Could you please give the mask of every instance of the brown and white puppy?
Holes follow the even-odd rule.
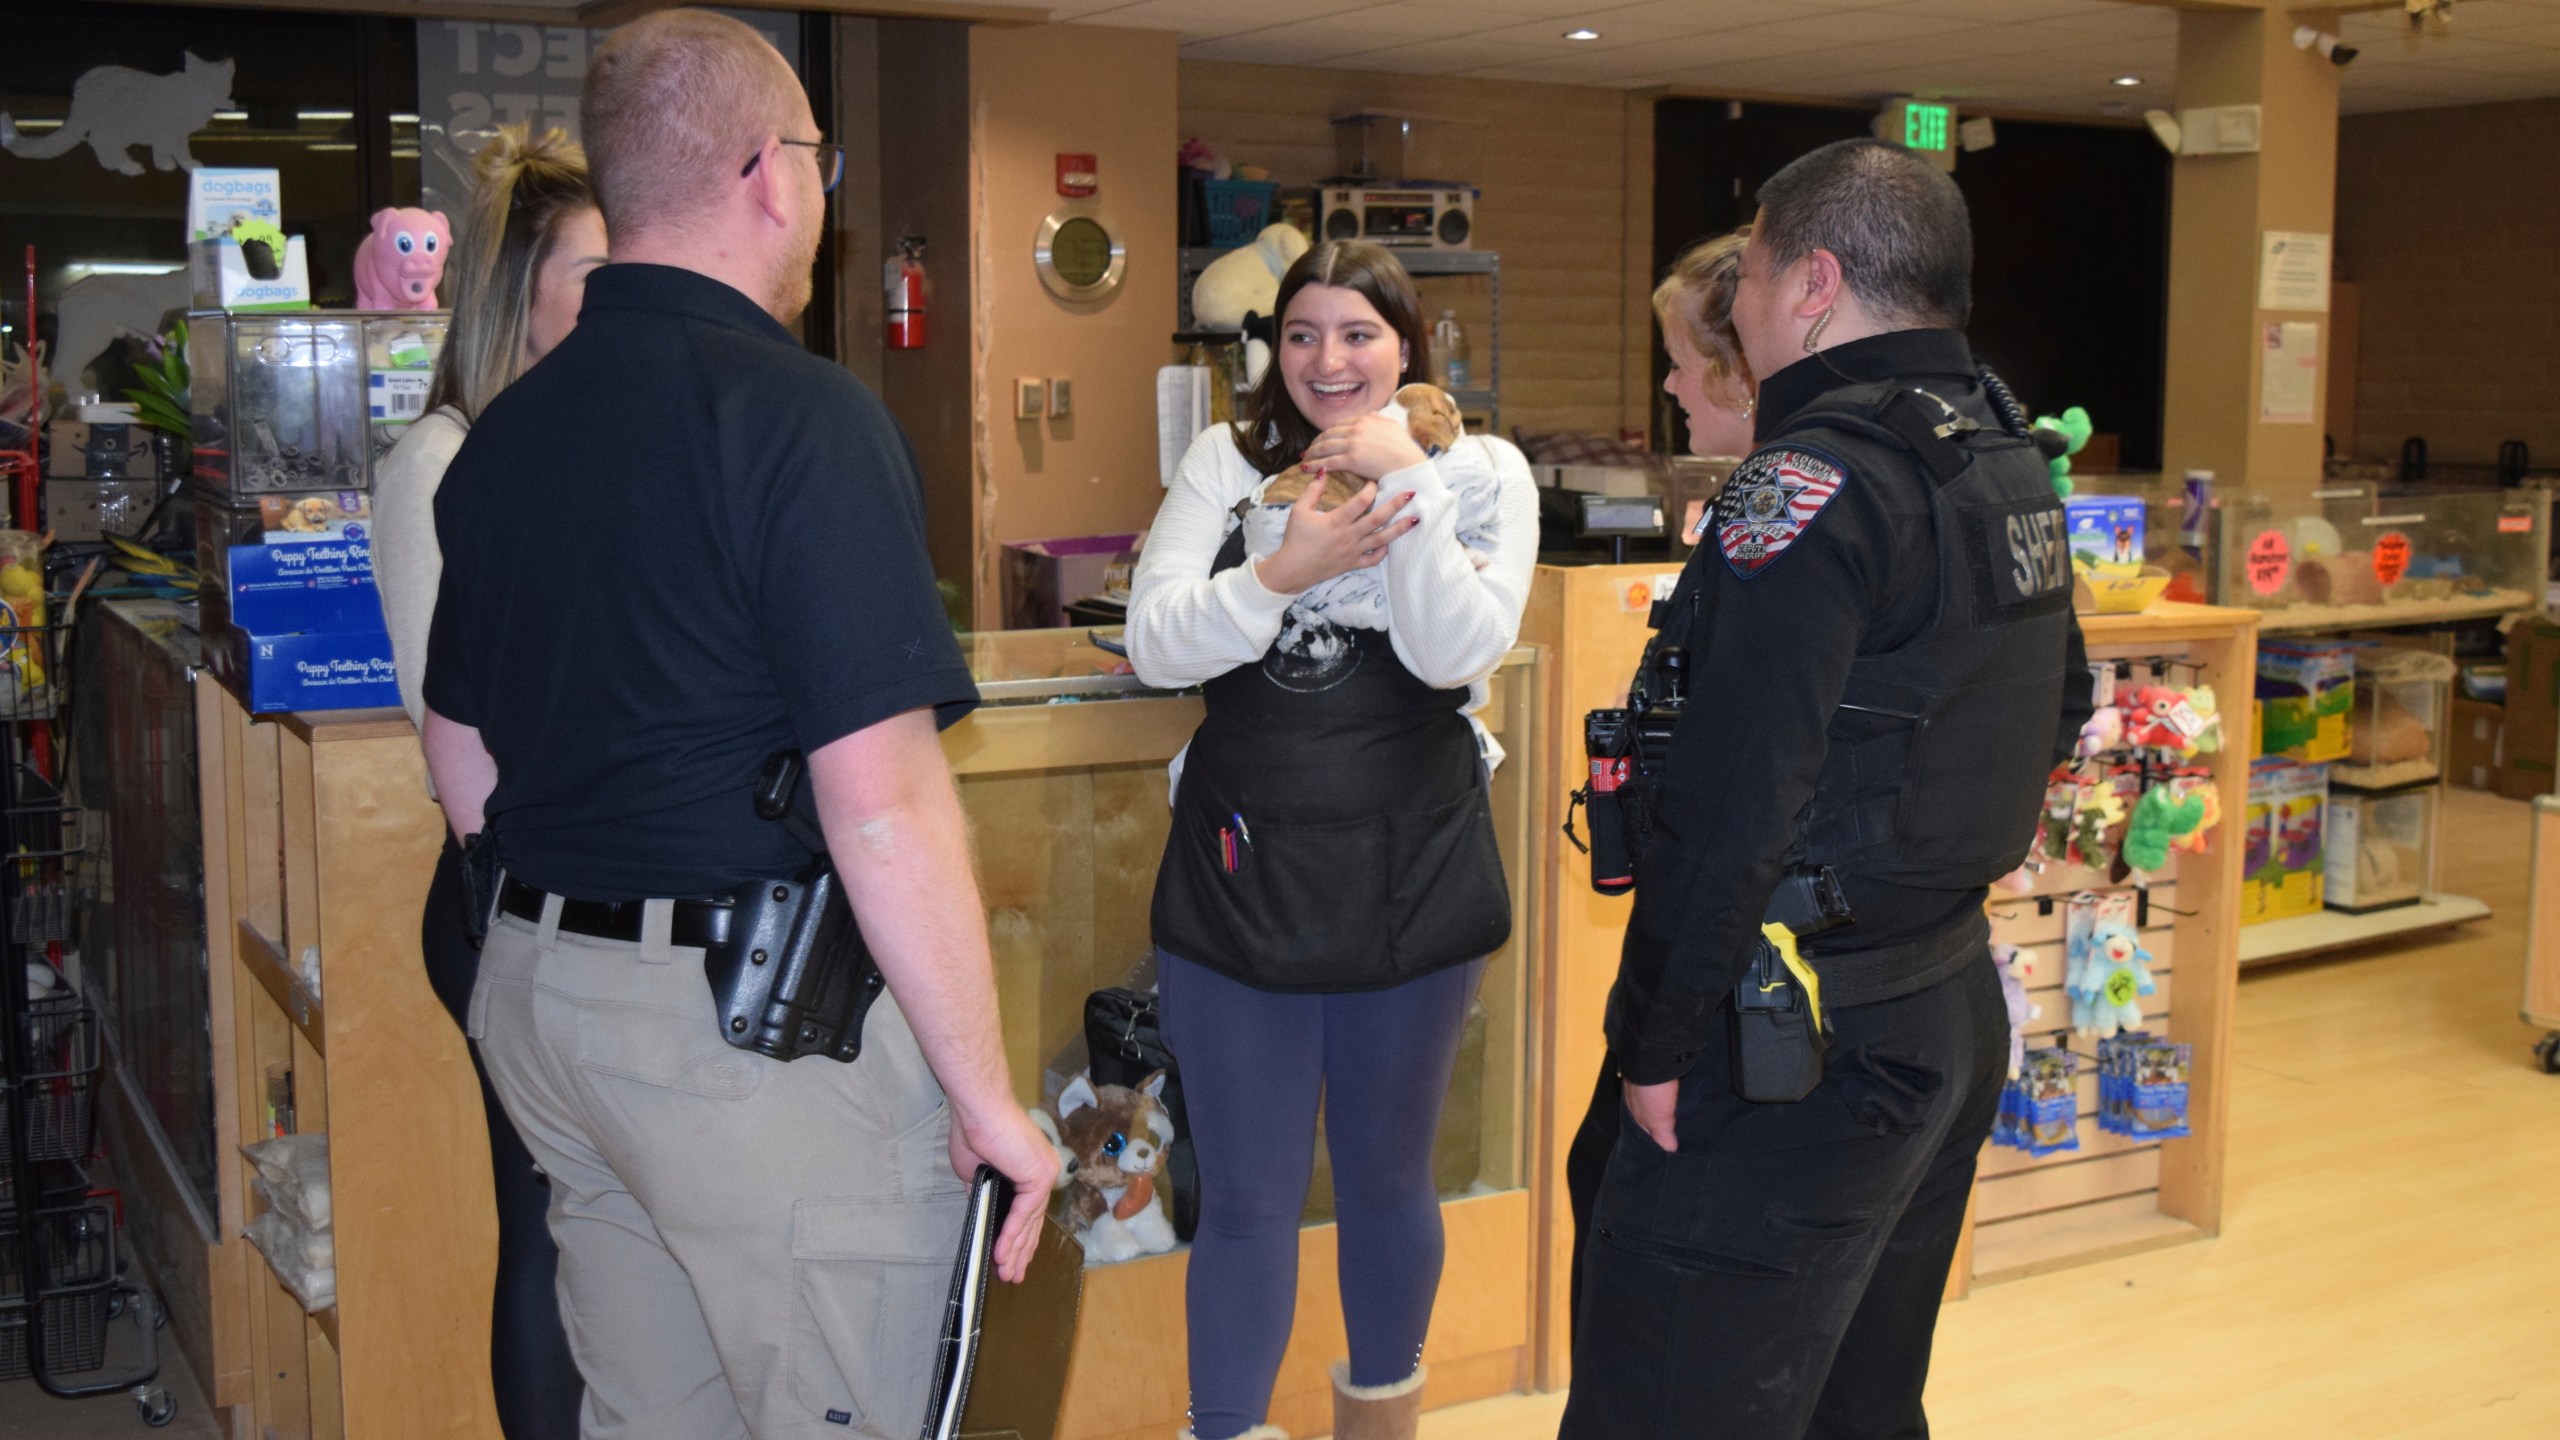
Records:
[[[1463,433],[1463,417],[1454,399],[1438,386],[1417,382],[1399,388],[1392,399],[1406,411],[1408,432],[1426,454],[1435,457],[1446,451]],[[1320,477],[1327,490],[1317,508],[1328,511],[1350,501],[1363,486],[1380,477],[1360,477],[1339,469],[1320,473],[1301,464],[1279,474],[1264,487],[1256,504],[1285,506],[1296,503]]]

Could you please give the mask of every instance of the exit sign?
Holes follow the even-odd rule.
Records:
[[[1893,101],[1875,118],[1870,131],[1880,140],[1901,145],[1934,161],[1943,170],[1952,171],[1955,164],[1957,121],[1952,105],[1905,98]]]

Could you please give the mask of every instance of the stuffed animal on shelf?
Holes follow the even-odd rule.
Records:
[[[2150,954],[2140,946],[2134,927],[2121,917],[2110,915],[2098,919],[2084,940],[2078,941],[2069,961],[2065,987],[2071,1001],[2073,1029],[2102,1037],[2140,1028],[2144,1020],[2137,997],[2154,993],[2157,987],[2149,968]]]
[[[2124,715],[2121,708],[2112,704],[2102,704],[2095,709],[2081,728],[2075,748],[2075,757],[2088,759],[2122,747],[2124,743]]]
[[[444,213],[404,207],[388,207],[374,213],[368,234],[359,243],[352,268],[356,284],[359,310],[436,310],[436,290],[452,241],[451,228]]]
[[[1088,1264],[1113,1263],[1173,1249],[1177,1238],[1155,1185],[1164,1154],[1175,1134],[1171,1116],[1161,1100],[1167,1077],[1157,1070],[1134,1089],[1115,1085],[1095,1086],[1088,1074],[1078,1074],[1057,1097],[1055,1115],[1034,1109],[1031,1116],[1059,1150],[1061,1161],[1059,1223],[1082,1240]]]
[[[1192,311],[1195,324],[1207,330],[1243,331],[1250,316],[1272,317],[1275,312],[1281,280],[1293,263],[1311,247],[1307,236],[1291,224],[1279,223],[1267,226],[1251,244],[1225,254],[1202,270],[1192,287]],[[1258,384],[1270,359],[1270,345],[1259,338],[1247,340],[1244,372],[1246,385]]]

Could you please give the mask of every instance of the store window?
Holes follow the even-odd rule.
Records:
[[[0,163],[0,312],[13,342],[25,338],[23,254],[36,246],[40,328],[59,350],[47,373],[68,392],[121,393],[121,335],[158,328],[159,317],[189,301],[183,230],[187,196],[184,163],[279,170],[288,231],[306,236],[314,294],[321,305],[352,305],[351,259],[374,208],[415,202],[420,184],[414,23],[405,20],[237,10],[0,0],[0,106],[10,121]]]

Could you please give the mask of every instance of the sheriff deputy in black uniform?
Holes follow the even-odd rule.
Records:
[[[1733,325],[1758,388],[1755,451],[1729,480],[1669,601],[1625,711],[1593,714],[1594,781],[1623,753],[1621,804],[1636,896],[1606,1024],[1612,1062],[1577,1150],[1582,1273],[1565,1438],[1925,1436],[1922,1396],[1936,1312],[2005,1071],[2007,1021],[1983,908],[1987,885],[2026,858],[2046,778],[2086,712],[2086,680],[2058,499],[2014,399],[1976,364],[1960,327],[1970,308],[1971,235],[1962,194],[1930,161],[1898,147],[1857,139],[1805,154],[1766,182],[1736,282]]]

